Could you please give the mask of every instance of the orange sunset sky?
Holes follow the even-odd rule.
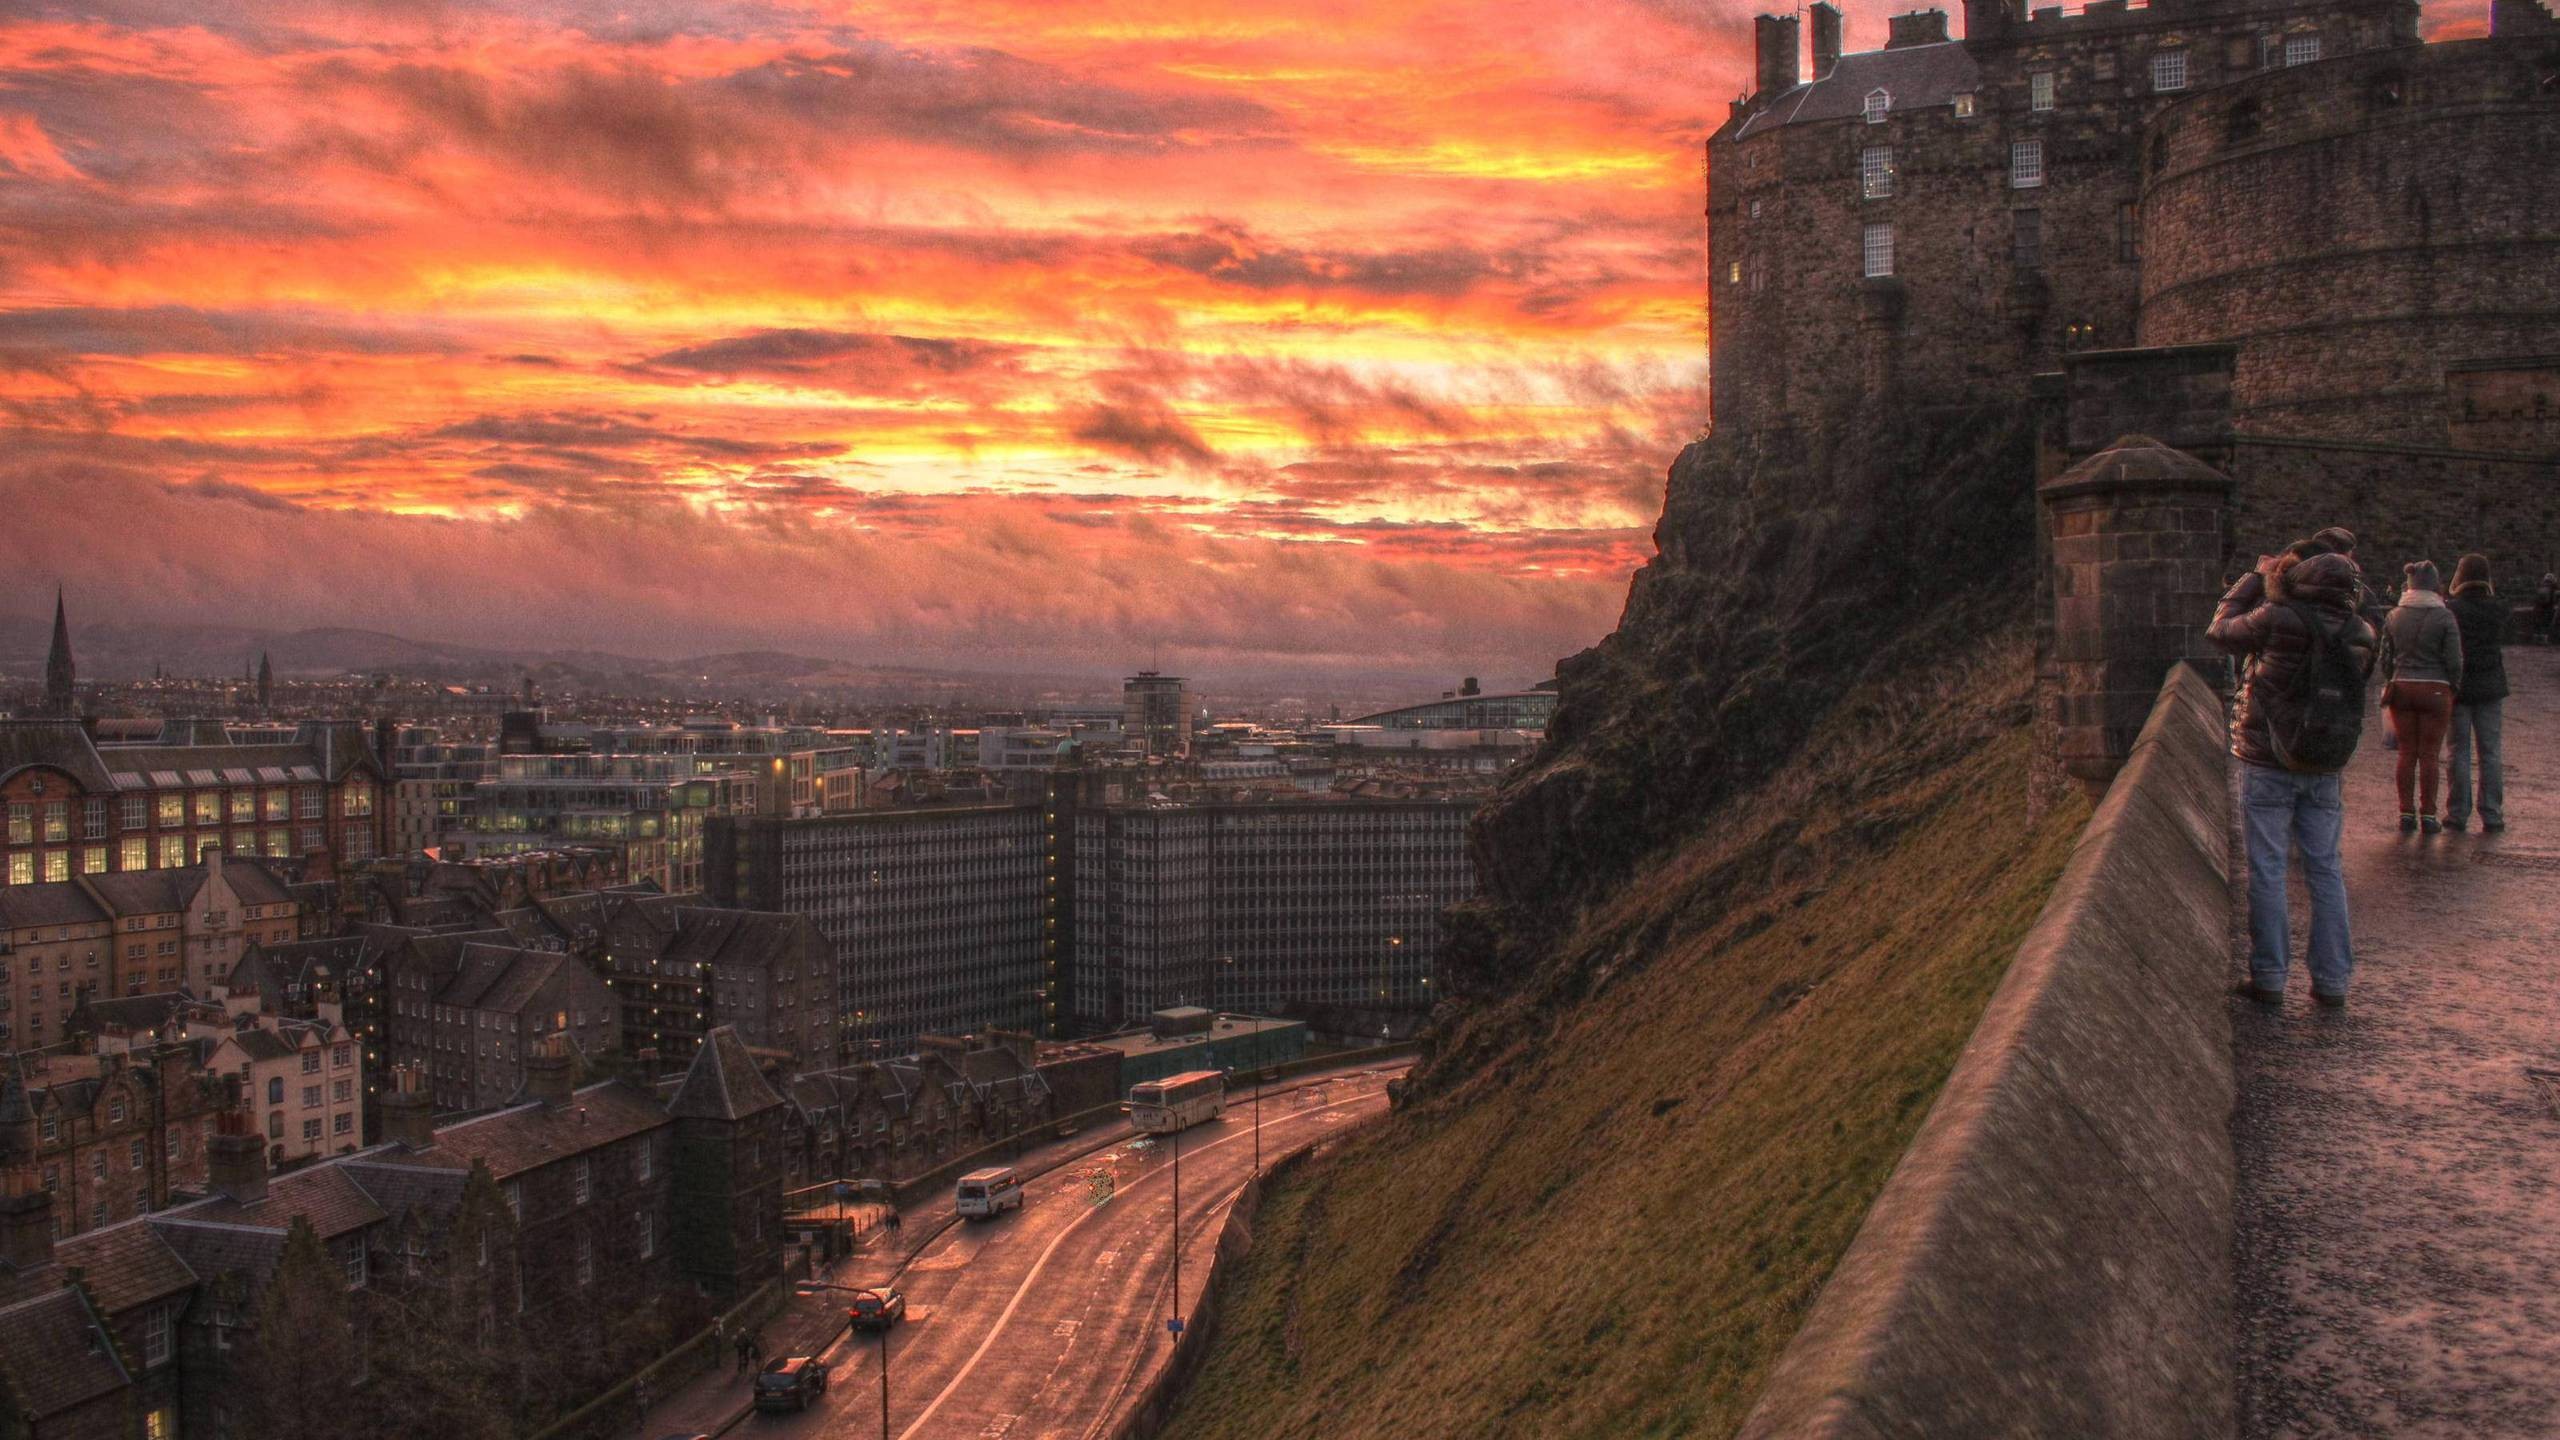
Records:
[[[69,7],[19,0],[0,21],[0,612],[34,613],[62,579],[82,620],[367,626],[426,638],[677,654],[760,645],[867,661],[1110,672],[1149,654],[1195,674],[1455,676],[1524,681],[1608,631],[1659,508],[1664,467],[1705,422],[1701,140],[1747,80],[1750,5],[1719,0],[878,0],[874,3],[136,3]],[[1887,5],[1850,5],[1851,48],[1880,45]]]

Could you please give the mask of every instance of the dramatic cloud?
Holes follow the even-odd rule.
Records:
[[[1534,676],[1608,628],[1659,507],[1664,467],[1705,419],[1699,144],[1747,73],[1748,7],[1725,0],[1476,0],[1409,6],[1365,0],[885,0],[853,10],[801,0],[188,6],[156,0],[35,1],[0,18],[0,531],[1,610],[33,610],[61,576],[96,617],[333,623],[687,654],[734,642],[893,662],[958,652],[1033,667],[1071,656],[1107,672],[1148,647],[1196,672]],[[1858,6],[1852,43],[1879,43],[1886,6]]]

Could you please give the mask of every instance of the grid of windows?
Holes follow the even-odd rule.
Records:
[[[2010,180],[2013,188],[2037,188],[2044,184],[2044,161],[2042,141],[2030,140],[2015,142],[2011,146]]]
[[[1894,273],[1894,228],[1888,223],[1875,223],[1864,226],[1862,249],[1863,275],[1869,278],[1887,277]]]
[[[2170,92],[2183,90],[2188,85],[2187,52],[2181,48],[2158,52],[2151,58],[2151,73],[2152,87],[2155,92]]]
[[[1860,162],[1861,188],[1864,198],[1885,198],[1894,194],[1894,165],[1892,148],[1888,146],[1869,146],[1862,150]]]
[[[2316,62],[2321,56],[2321,41],[2317,34],[2287,36],[2283,49],[2284,63],[2287,67]]]

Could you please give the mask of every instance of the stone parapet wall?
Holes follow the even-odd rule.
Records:
[[[2183,665],[2171,672],[2128,763],[2106,796],[1933,1107],[1745,1423],[1744,1440],[1859,1440],[1917,1436],[2228,1437],[2234,1428],[2230,1256],[2235,1180],[2228,1125],[2234,1090],[2226,996],[2230,810],[2221,701],[2212,685]]]

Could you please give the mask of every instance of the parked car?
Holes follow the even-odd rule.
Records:
[[[755,1383],[754,1408],[761,1412],[804,1411],[825,1391],[829,1376],[825,1362],[813,1356],[794,1356],[774,1359],[758,1375]]]
[[[855,1291],[849,1307],[849,1321],[853,1328],[864,1330],[886,1330],[906,1317],[906,1298],[891,1286],[883,1284]]]

